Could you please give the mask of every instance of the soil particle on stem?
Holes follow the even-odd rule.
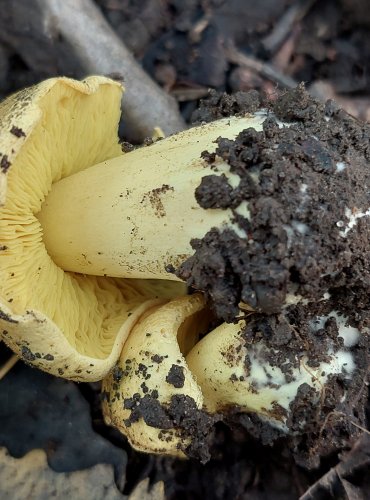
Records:
[[[125,422],[127,428],[142,418],[147,425],[159,429],[159,437],[165,440],[169,440],[173,439],[173,434],[165,431],[174,431],[176,435],[182,439],[183,445],[179,443],[179,448],[190,458],[195,458],[203,463],[207,462],[210,458],[209,448],[214,431],[214,424],[221,419],[219,415],[210,416],[205,412],[197,408],[195,401],[189,396],[181,394],[173,395],[169,403],[161,403],[158,399],[158,394],[154,392],[142,396],[139,394],[134,394],[132,398],[126,398],[123,403],[124,408],[131,411],[129,418]]]
[[[281,313],[272,315],[256,314],[250,318],[244,332],[244,338],[247,346],[262,345],[259,360],[268,366],[277,367],[284,373],[286,383],[294,382],[298,370],[302,370],[302,355],[308,358],[303,364],[303,370],[312,371],[323,363],[331,362],[332,354],[339,351],[351,353],[353,367],[345,365],[340,373],[328,375],[326,382],[319,389],[304,383],[299,386],[295,398],[291,402],[287,411],[277,405],[275,418],[279,421],[284,421],[288,434],[256,415],[245,413],[238,413],[238,408],[232,408],[224,416],[226,423],[232,424],[238,421],[254,437],[269,445],[282,440],[291,451],[297,464],[309,469],[318,468],[323,458],[347,447],[357,439],[366,427],[366,406],[368,395],[367,382],[368,378],[369,352],[370,300],[364,291],[347,295],[345,289],[337,289],[330,299],[307,305],[298,304],[290,306]],[[363,308],[356,308],[356,300]]]
[[[166,382],[176,388],[181,388],[184,386],[185,378],[184,369],[183,367],[179,365],[173,364],[170,369],[168,374],[166,378]]]
[[[329,102],[325,106],[311,98],[302,85],[294,90],[281,94],[266,112],[266,118],[261,133],[251,129],[243,130],[235,140],[219,138],[216,154],[202,154],[217,172],[216,156],[228,163],[232,173],[240,177],[239,185],[231,191],[225,176],[205,176],[196,193],[198,204],[204,208],[230,208],[234,210],[235,221],[244,234],[238,234],[232,229],[212,229],[201,239],[192,240],[195,254],[182,264],[176,273],[191,286],[205,292],[218,316],[229,322],[238,314],[240,301],[246,303],[257,311],[269,314],[276,313],[291,303],[321,300],[325,294],[343,286],[350,290],[370,288],[370,262],[368,248],[370,237],[370,172],[370,126],[359,122]],[[237,208],[242,202],[247,203],[248,215],[241,215]]]

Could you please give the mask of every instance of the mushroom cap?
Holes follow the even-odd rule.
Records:
[[[118,82],[103,77],[91,76],[80,82],[66,78],[53,78],[11,96],[0,105],[1,126],[0,131],[0,338],[22,359],[52,374],[79,381],[101,380],[114,364],[130,329],[143,312],[160,296],[165,299],[181,292],[179,285],[89,276],[65,272],[54,264],[44,247],[42,231],[37,215],[53,183],[92,165],[122,154],[117,133],[120,114],[120,105],[123,88]]]
[[[126,436],[133,447],[141,452],[168,454],[182,457],[192,438],[181,425],[176,425],[171,414],[171,403],[176,396],[191,401],[193,414],[202,409],[203,401],[202,392],[186,363],[185,355],[197,342],[199,333],[206,331],[209,319],[205,311],[205,300],[199,293],[170,301],[166,304],[151,310],[136,323],[123,347],[121,355],[115,368],[103,382],[103,411],[106,422],[116,427]]]
[[[0,141],[0,205],[4,205],[6,200],[7,179],[14,168],[11,168],[31,136],[46,134],[45,139],[60,139],[60,148],[72,139],[70,130],[64,135],[55,136],[58,131],[58,125],[62,126],[68,116],[78,120],[76,113],[83,111],[75,106],[82,104],[78,100],[89,95],[84,104],[93,114],[85,114],[84,119],[78,125],[86,124],[86,120],[89,116],[92,122],[98,120],[101,113],[112,118],[110,122],[105,123],[102,131],[105,135],[101,137],[101,143],[95,147],[95,151],[87,151],[86,160],[100,153],[104,159],[122,154],[118,141],[117,126],[120,114],[120,101],[123,90],[122,85],[118,82],[102,76],[91,76],[82,81],[75,80],[63,77],[51,78],[33,86],[24,89],[10,96],[0,103],[1,128]],[[56,165],[59,171],[53,173],[53,183],[66,176],[86,168],[89,164],[82,164],[75,165],[74,164]],[[78,139],[87,139],[93,130],[79,130],[81,135]],[[54,129],[50,131],[44,128],[46,123],[50,127],[50,118],[57,118]],[[103,99],[98,109],[94,110],[94,103]],[[48,152],[51,158],[56,154],[56,148]],[[40,151],[40,159],[47,151]],[[89,142],[82,146],[94,146]],[[39,142],[43,143],[43,137],[39,137]],[[104,147],[101,152],[98,149],[100,145]],[[70,101],[75,100],[73,109]],[[106,109],[103,103],[107,105]]]

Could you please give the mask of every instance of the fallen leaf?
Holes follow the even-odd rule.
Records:
[[[129,496],[127,500],[165,500],[164,483],[160,481],[150,487],[149,478],[147,478],[138,483],[138,484]]]
[[[19,361],[0,383],[0,447],[5,447],[13,457],[20,458],[31,450],[40,448],[45,450],[50,467],[57,472],[68,472],[88,468],[100,463],[104,463],[113,465],[119,485],[124,485],[127,456],[124,450],[120,449],[94,431],[92,427],[90,406],[75,383],[53,377],[35,369],[29,368]]]
[[[99,464],[85,470],[66,473],[58,473],[48,468],[46,455],[43,450],[33,450],[19,460],[10,456],[5,448],[0,448],[0,481],[2,498],[8,498],[14,500],[48,500],[52,498],[59,500],[67,499],[112,500],[120,500],[125,498],[119,491],[114,481],[114,471],[112,465]]]
[[[300,498],[300,500],[315,500],[319,498],[324,498],[328,500],[334,500],[338,499],[345,500],[367,500],[370,489],[370,436],[364,433],[356,442],[351,451],[344,455],[340,463],[331,469],[307,490]]]

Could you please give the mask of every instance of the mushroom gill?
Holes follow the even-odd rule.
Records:
[[[54,183],[91,165],[122,154],[117,135],[122,87],[117,83],[102,77],[91,77],[82,82],[62,78],[52,79],[13,95],[1,104],[0,113],[2,120],[0,143],[1,158],[0,193],[1,206],[0,211],[0,313],[1,333],[6,343],[20,356],[45,370],[70,378],[96,380],[102,378],[118,356],[130,326],[145,308],[142,304],[149,299],[176,294],[167,290],[177,285],[89,276],[66,272],[55,264],[43,244],[43,230],[36,215]],[[177,284],[178,293],[182,292]]]

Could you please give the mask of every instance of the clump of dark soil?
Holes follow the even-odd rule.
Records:
[[[318,467],[323,458],[346,447],[351,442],[361,435],[366,425],[367,384],[369,357],[369,336],[370,318],[369,307],[362,309],[356,308],[354,294],[350,299],[342,293],[336,293],[327,300],[307,305],[294,305],[289,307],[282,313],[272,315],[258,314],[250,316],[244,334],[247,345],[259,344],[264,346],[260,356],[266,364],[280,368],[285,376],[286,383],[294,382],[295,374],[301,363],[302,356],[307,355],[307,359],[304,363],[304,369],[309,371],[318,367],[323,363],[332,363],[332,352],[351,353],[355,369],[351,374],[347,363],[339,373],[330,375],[326,383],[318,390],[304,383],[299,386],[298,391],[287,412],[277,406],[277,417],[284,415],[289,434],[280,433],[272,426],[266,424],[253,415],[240,415],[241,420],[250,433],[266,444],[271,444],[282,437],[284,443],[290,450],[298,464],[310,469]],[[345,335],[356,335],[352,339]],[[271,379],[271,384],[276,385],[275,381]]]
[[[128,398],[123,401],[124,408],[130,410],[130,416],[124,423],[128,427],[142,418],[148,426],[162,430],[159,434],[160,439],[167,440],[173,439],[170,434],[167,435],[166,430],[172,429],[176,429],[177,435],[182,438],[183,445],[179,444],[179,449],[184,452],[187,457],[197,459],[202,463],[206,463],[210,458],[209,446],[212,440],[214,423],[221,419],[217,415],[211,416],[203,411],[198,409],[195,400],[187,395],[179,394],[172,396],[169,404],[162,404],[158,400],[158,391],[152,391],[152,394],[146,394],[142,397],[138,394],[134,394],[132,398]]]
[[[219,317],[230,322],[237,315],[239,302],[248,303],[254,310],[270,314],[278,312],[285,306],[299,301],[319,301],[328,292],[345,286],[346,290],[369,289],[370,277],[370,262],[368,248],[370,237],[370,191],[365,187],[370,185],[370,126],[359,122],[329,102],[324,106],[309,96],[302,85],[294,90],[282,93],[266,111],[266,116],[261,133],[249,128],[241,132],[235,140],[219,138],[216,153],[202,155],[215,171],[215,176],[205,176],[196,192],[197,203],[205,209],[220,208],[232,208],[237,225],[245,232],[241,235],[230,229],[212,229],[203,238],[191,242],[196,253],[178,269],[177,274],[191,286],[206,293]],[[240,178],[238,187],[231,189],[226,178],[218,176],[216,157],[223,159]],[[247,203],[248,216],[237,208]],[[230,108],[238,112],[235,97]],[[211,111],[203,113],[207,117],[216,113]],[[216,100],[211,95],[211,110]],[[227,100],[220,98],[215,106]]]
[[[241,115],[258,111],[260,104],[260,95],[258,91],[252,90],[248,92],[243,92],[239,91],[233,94],[221,93],[214,90],[210,90],[207,99],[201,100],[198,108],[192,115],[192,121],[194,125],[197,125],[205,122],[207,123],[219,119],[240,114]]]

